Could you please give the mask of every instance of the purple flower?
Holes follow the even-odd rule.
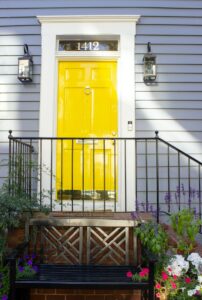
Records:
[[[166,192],[164,199],[165,199],[166,204],[168,204],[172,201],[171,200],[172,197],[170,192]]]
[[[37,273],[39,269],[38,266],[35,265],[31,268]]]
[[[28,260],[30,257],[29,255],[26,255],[25,258],[26,259]]]
[[[32,266],[33,263],[31,259],[30,258],[27,262],[28,265],[31,266]]]
[[[8,296],[6,295],[2,295],[2,300],[8,300]]]
[[[24,267],[22,266],[18,266],[18,270],[19,272],[23,272],[24,271]]]

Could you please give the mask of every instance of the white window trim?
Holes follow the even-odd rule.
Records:
[[[76,60],[89,59],[90,55],[92,59],[113,59],[118,61],[118,71],[117,78],[118,84],[117,91],[118,89],[119,117],[118,137],[135,137],[135,45],[136,25],[140,16],[134,15],[96,15],[86,16],[72,15],[70,16],[39,16],[37,17],[41,25],[42,46],[41,65],[41,81],[40,104],[40,114],[39,135],[42,137],[52,137],[57,136],[57,100],[58,60]],[[118,35],[120,40],[120,45],[118,53],[110,56],[110,54],[94,56],[90,53],[69,53],[60,55],[57,50],[57,38],[60,36],[69,36],[72,35],[88,35],[96,36],[101,35],[103,36]],[[133,195],[131,201],[134,202],[135,189],[134,184],[135,173],[130,176],[131,184],[128,184],[127,195]],[[128,131],[128,121],[133,121],[133,129]],[[135,162],[130,161],[130,165],[134,166]],[[134,151],[133,146],[130,151]],[[118,192],[122,194],[123,190]],[[134,157],[134,153],[130,158]]]

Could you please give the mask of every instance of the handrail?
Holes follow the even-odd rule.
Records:
[[[199,218],[202,218],[202,199],[201,195],[202,177],[202,162],[178,148],[169,142],[159,137],[159,132],[155,131],[155,137],[46,137],[13,137],[11,129],[9,132],[9,159],[10,157],[9,175],[14,170],[15,178],[9,181],[14,183],[19,182],[29,195],[39,190],[40,202],[42,201],[44,182],[46,182],[46,188],[49,192],[50,197],[51,209],[53,204],[61,205],[61,211],[63,211],[63,200],[68,200],[73,212],[79,199],[82,204],[82,211],[85,211],[84,204],[87,200],[91,200],[93,211],[97,209],[96,205],[99,203],[100,207],[106,212],[108,208],[117,213],[118,198],[123,200],[122,211],[129,212],[132,208],[127,205],[135,199],[134,207],[140,207],[140,211],[153,211],[152,205],[157,213],[157,221],[159,221],[159,214],[163,211],[169,213],[177,209],[179,210],[186,206],[197,211]],[[110,173],[107,173],[109,169],[106,145],[106,141],[112,141],[110,152],[111,158]],[[84,154],[86,148],[84,146],[87,139],[91,145],[91,150],[92,160],[88,160],[89,154]],[[79,140],[80,148],[80,161],[75,162],[77,153],[75,151],[76,149],[74,141]],[[69,141],[68,145],[68,163],[64,165],[64,151],[66,146],[63,141]],[[20,172],[15,172],[17,166],[16,162],[19,154],[24,155],[24,159],[20,160]],[[33,165],[29,163],[33,158],[39,168],[34,173]],[[56,161],[54,158],[56,151],[60,151],[58,156],[61,160],[56,167]],[[100,146],[101,152],[96,152],[97,143],[94,141],[101,141]],[[43,165],[48,170],[48,174],[43,174]],[[34,146],[37,146],[36,151],[32,157]],[[193,197],[193,189],[198,196]],[[77,172],[78,162],[80,163],[79,172]],[[134,181],[130,181],[129,177],[134,178]],[[187,192],[185,199],[183,192]],[[23,176],[22,181],[20,176],[21,172]],[[117,186],[122,186],[118,191]],[[95,168],[99,169],[99,175]],[[68,173],[67,178],[63,175]],[[133,182],[136,188],[132,187]],[[121,196],[118,194],[121,189]],[[81,176],[77,179],[75,176]],[[100,206],[103,202],[103,208]]]
[[[157,139],[171,148],[175,150],[188,158],[194,161],[202,166],[202,162],[200,162],[200,161],[196,159],[192,156],[186,153],[175,146],[171,144],[163,139],[159,137],[157,137]]]
[[[23,140],[69,140],[75,140],[79,139],[84,140],[116,140],[132,140],[139,141],[143,140],[147,141],[149,140],[154,141],[157,139],[168,146],[190,159],[194,161],[202,166],[202,162],[198,160],[192,156],[188,154],[172,144],[163,139],[158,136],[159,132],[160,131],[155,131],[155,137],[25,137],[19,136],[21,137],[16,137],[12,136],[12,132],[13,131],[9,130],[9,135],[8,137],[9,139],[17,141],[18,140],[23,144],[30,147],[34,147],[33,146],[27,143],[20,141]]]

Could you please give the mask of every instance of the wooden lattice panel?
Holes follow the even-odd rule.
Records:
[[[87,264],[116,265],[127,265],[129,261],[129,227],[118,227],[114,228],[102,227],[87,227]]]
[[[82,260],[83,235],[83,227],[67,227],[43,226],[41,233],[41,242],[45,251],[46,255],[44,258],[44,262],[49,263],[59,263],[76,264],[80,264]]]

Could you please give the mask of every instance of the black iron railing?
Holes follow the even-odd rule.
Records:
[[[45,202],[50,205],[51,210],[74,211],[141,211],[155,213],[158,222],[162,212],[170,213],[186,208],[192,209],[197,217],[201,219],[201,171],[202,163],[159,137],[156,130],[154,138],[77,138],[67,138],[43,137],[39,138],[29,137],[13,137],[11,131],[9,135],[9,154],[10,162],[9,166],[10,182],[19,184],[30,197],[37,193],[41,204]]]

